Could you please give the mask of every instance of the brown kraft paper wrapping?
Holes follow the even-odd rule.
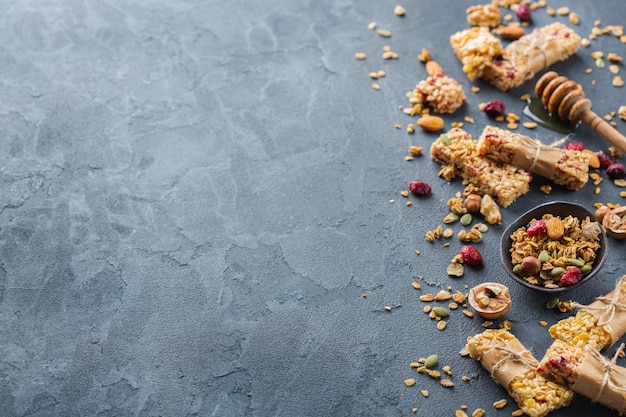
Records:
[[[582,306],[581,309],[595,316],[598,320],[596,326],[600,327],[604,326],[611,336],[611,340],[607,348],[613,346],[626,332],[626,291],[623,289],[626,285],[626,274],[618,280],[615,290],[604,296],[598,297],[593,302],[586,306]]]
[[[535,370],[538,365],[538,362],[531,352],[526,349],[517,338],[507,341],[501,339],[497,339],[495,344],[488,350],[483,353],[481,360],[482,365],[500,385],[508,390],[510,384],[515,377],[522,375],[531,370]]]
[[[616,354],[614,360],[610,361],[599,353],[597,350],[588,348],[587,353],[578,369],[579,376],[577,380],[571,388],[573,391],[607,407],[618,411],[620,415],[626,414],[626,369],[615,364],[615,360],[618,355],[619,351],[623,349],[623,344]]]
[[[565,153],[563,149],[558,148],[551,146],[543,145],[529,138],[519,136],[516,141],[520,146],[512,161],[512,164],[549,179],[554,180],[555,168],[563,157]]]
[[[527,67],[535,74],[562,60],[566,59],[578,49],[580,38],[575,32],[571,31],[569,38],[571,38],[569,43],[565,44],[561,36],[547,33],[552,30],[560,31],[569,30],[566,26],[553,24],[535,30],[529,34],[510,44],[507,49],[511,49],[522,57],[527,57]]]

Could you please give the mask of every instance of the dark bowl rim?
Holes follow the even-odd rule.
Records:
[[[608,238],[601,223],[599,223],[601,231],[600,240],[601,244],[598,255],[595,261],[593,270],[577,283],[573,285],[554,288],[546,288],[531,284],[526,281],[512,271],[512,266],[508,249],[510,248],[510,236],[512,232],[534,218],[539,218],[543,214],[549,213],[548,208],[556,206],[569,206],[581,211],[596,221],[594,213],[582,204],[566,201],[560,201],[556,200],[538,205],[526,211],[510,223],[505,229],[502,234],[500,244],[500,255],[502,264],[506,272],[514,281],[523,286],[533,290],[545,293],[561,293],[573,290],[589,282],[599,271],[605,262],[608,255]]]

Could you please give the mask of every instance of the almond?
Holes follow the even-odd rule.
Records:
[[[436,132],[441,130],[444,126],[444,120],[438,116],[426,115],[421,117],[421,118],[417,120],[417,125],[426,131],[431,132]],[[428,61],[431,62],[433,61]]]
[[[596,153],[590,150],[586,149],[585,148],[582,152],[588,155],[589,155],[590,159],[588,165],[592,168],[600,168],[600,163],[599,158]]]
[[[507,25],[509,26],[504,26],[497,29],[496,33],[505,39],[510,40],[516,40],[520,38],[525,34],[525,30],[521,26],[513,25]]]
[[[556,240],[560,239],[564,233],[564,227],[563,222],[558,217],[553,217],[546,220],[546,233],[549,239]]]
[[[439,74],[443,74],[443,68],[435,61],[431,60],[427,62],[426,61],[425,67],[427,72],[429,76],[434,77],[438,75]]]

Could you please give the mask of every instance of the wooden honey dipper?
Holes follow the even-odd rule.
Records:
[[[591,101],[586,98],[581,85],[563,76],[554,71],[549,71],[542,76],[537,82],[535,88],[535,93],[540,99],[551,115],[575,124],[581,121],[586,124],[624,152],[626,152],[626,137],[619,132],[603,119],[591,110]]]

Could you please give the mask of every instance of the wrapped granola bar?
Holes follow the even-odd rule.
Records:
[[[616,365],[616,360],[625,345],[622,344],[611,361],[601,355],[599,351],[588,346],[584,348],[575,347],[559,340],[555,340],[540,363],[537,371],[553,381],[570,387],[573,391],[607,407],[618,411],[620,416],[626,414],[626,368]]]
[[[580,44],[581,38],[575,31],[560,22],[556,22],[537,29],[532,32],[511,43],[503,49],[501,58],[495,59],[492,65],[485,66],[482,75],[484,79],[502,91],[508,91],[521,85],[526,81],[532,78],[539,72],[558,62],[566,59],[576,52]]]
[[[476,141],[472,140],[471,135],[458,128],[454,128],[439,137],[431,146],[431,158],[443,165],[442,169],[439,174],[446,179],[450,180],[458,175],[462,177],[466,183],[472,183],[484,194],[490,195],[503,207],[507,207],[511,204],[520,196],[527,193],[530,188],[531,177],[527,171],[516,167],[512,164],[497,162],[478,154]]]
[[[526,415],[536,417],[544,416],[556,409],[569,405],[574,395],[572,391],[566,387],[550,381],[535,370],[539,363],[529,350],[525,348],[517,338],[505,329],[488,329],[482,333],[469,337],[467,341],[467,348],[472,358],[480,362],[483,366],[499,384],[503,386]]]
[[[569,150],[543,144],[538,140],[534,140],[526,136],[493,126],[486,126],[479,139],[477,149],[479,154],[499,162],[509,163],[535,173],[551,180],[556,184],[561,185],[571,190],[580,190],[588,181],[589,162],[592,156],[588,153],[576,150]]]
[[[626,274],[617,281],[615,289],[604,296],[597,297],[595,301],[587,305],[575,305],[580,309],[575,316],[564,319],[551,326],[549,332],[552,337],[580,347],[588,346],[600,350],[613,346],[626,332]]]

